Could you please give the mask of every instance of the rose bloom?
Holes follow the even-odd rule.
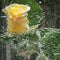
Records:
[[[30,9],[30,7],[26,5],[18,4],[12,4],[8,6],[6,6],[3,10],[4,12],[7,16],[7,31],[11,33],[18,34],[22,34],[28,31],[29,29],[29,21],[27,17],[28,15],[27,11],[31,10]]]

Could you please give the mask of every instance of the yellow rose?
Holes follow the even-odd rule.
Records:
[[[8,6],[7,5],[5,9],[2,10],[6,13],[6,14],[8,18],[7,25],[7,31],[11,33],[22,34],[28,31],[29,29],[29,21],[27,17],[27,11],[31,10],[30,9],[30,7],[26,5],[21,5],[23,4],[19,5],[21,4],[12,4]]]

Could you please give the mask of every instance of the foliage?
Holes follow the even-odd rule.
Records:
[[[60,56],[60,30],[58,29],[53,29],[48,32],[46,33],[45,34],[42,39],[43,48],[44,52],[50,59],[51,60],[56,60],[54,59],[59,60],[60,58],[60,57],[57,56]],[[58,58],[57,59],[57,57],[58,57]]]
[[[59,60],[60,59],[60,29],[53,29],[53,28],[52,29],[45,28],[45,29],[36,29],[36,30],[33,30],[25,34],[22,35],[18,35],[18,36],[17,35],[13,35],[11,36],[11,35],[8,35],[5,33],[6,34],[0,35],[0,41],[5,41],[6,43],[9,43],[11,47],[12,47],[14,50],[19,52],[19,51],[29,51],[33,53],[35,52],[38,52],[39,51],[41,52],[43,51],[45,53],[42,55],[42,57],[44,57],[43,60],[45,57],[44,57],[46,55],[49,58],[49,60],[53,60],[54,59],[54,60],[56,59],[56,60]],[[40,56],[41,56],[41,53],[40,53]],[[39,59],[41,59],[40,57]],[[42,44],[42,47],[41,44]],[[43,50],[41,51],[41,50]],[[44,54],[46,54],[44,55]],[[40,44],[40,45],[39,45]],[[17,56],[18,57],[18,56]]]
[[[0,41],[10,45],[11,47],[14,51],[13,55],[14,53],[14,56],[15,59],[20,59],[20,54],[21,56],[20,51],[29,51],[27,52],[30,54],[37,53],[39,49],[40,38],[39,37],[40,33],[39,36],[37,33],[40,31],[36,30],[37,31],[33,30],[34,31],[31,31],[25,34],[21,35],[11,35],[5,32],[6,33],[0,34]],[[24,57],[23,55],[22,57]],[[26,52],[24,52],[24,53],[25,53]],[[27,55],[27,57],[28,57],[28,56]]]
[[[31,31],[27,33],[22,35],[11,35],[7,33],[0,34],[0,39],[1,43],[3,40],[5,43],[9,43],[12,47],[14,46],[20,48],[18,49],[27,50],[33,50],[31,49],[36,50],[38,50],[38,42],[39,44],[38,40],[39,42],[39,37],[37,33],[38,32],[40,31]],[[14,44],[14,45],[13,46],[13,44]],[[36,48],[35,49],[35,47],[36,47]],[[16,49],[17,49],[17,48],[16,47]]]

